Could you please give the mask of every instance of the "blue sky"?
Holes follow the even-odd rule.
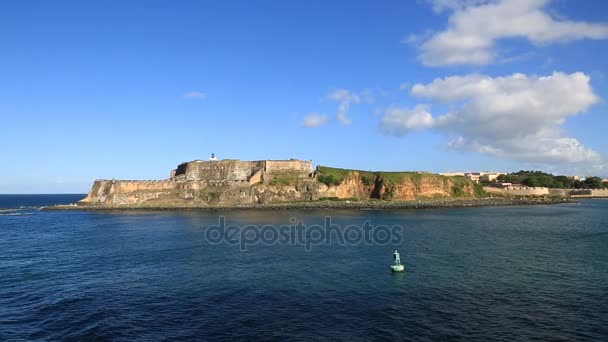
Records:
[[[163,179],[179,162],[206,158],[214,151],[221,159],[313,159],[315,164],[361,169],[450,171],[542,169],[557,173],[608,176],[606,149],[608,82],[608,4],[604,1],[532,1],[423,0],[419,1],[50,1],[5,1],[0,12],[0,147],[0,193],[85,193],[95,178],[138,179]]]

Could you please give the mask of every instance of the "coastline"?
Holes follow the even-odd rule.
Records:
[[[493,198],[455,199],[420,200],[408,201],[381,201],[377,200],[369,201],[312,201],[259,204],[225,205],[210,205],[206,206],[194,205],[190,206],[178,205],[174,206],[165,204],[161,205],[141,205],[107,206],[78,205],[74,204],[50,206],[42,208],[43,211],[129,211],[133,210],[152,211],[195,210],[278,210],[301,209],[354,210],[413,209],[454,208],[463,208],[497,206],[547,205],[579,203],[575,200],[566,198],[547,198],[522,197],[504,198]]]

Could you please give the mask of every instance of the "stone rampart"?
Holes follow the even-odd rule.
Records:
[[[589,198],[596,197],[608,197],[608,189],[583,189],[579,190],[572,190],[570,194],[571,194],[571,197],[591,197]]]
[[[300,172],[307,175],[313,173],[313,168],[312,161],[306,161],[291,159],[293,160],[270,160],[264,161],[265,165],[265,172],[270,173],[278,173],[290,171],[295,172]]]
[[[258,161],[223,160],[219,161],[195,161],[181,164],[176,171],[176,176],[185,175],[186,180],[217,182],[221,181],[236,182],[248,182],[251,176],[258,170],[264,167],[263,163]]]
[[[505,188],[487,187],[483,187],[484,191],[490,193],[506,195],[517,196],[538,196],[549,195],[549,188],[543,187],[511,187]]]
[[[269,175],[278,173],[291,172],[300,173],[305,177],[310,175],[313,171],[312,161],[305,161],[293,160],[276,160],[254,161],[227,160],[213,161],[194,161],[180,164],[174,172],[171,172],[171,179],[182,179],[194,181],[217,182],[231,182],[238,183],[242,182],[257,183],[265,177],[258,172],[260,171]]]

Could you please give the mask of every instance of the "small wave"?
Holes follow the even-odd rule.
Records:
[[[1,210],[0,211],[0,216],[22,216],[31,215],[34,213],[30,210],[32,209],[16,208],[5,208]]]
[[[6,213],[0,213],[0,216],[22,216],[33,215],[33,213],[29,212],[22,213],[18,212],[8,212]]]
[[[34,210],[38,211],[43,209],[45,207],[43,206],[20,206],[19,209],[22,210]]]

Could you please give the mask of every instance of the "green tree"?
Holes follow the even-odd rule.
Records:
[[[570,188],[572,187],[573,179],[569,177],[561,175],[555,177],[555,187],[564,188]]]
[[[589,177],[584,180],[584,186],[587,188],[595,189],[599,189],[603,188],[603,186],[602,179],[599,177]]]
[[[522,184],[531,187],[539,187],[541,182],[539,178],[535,177],[526,177],[522,182]]]

